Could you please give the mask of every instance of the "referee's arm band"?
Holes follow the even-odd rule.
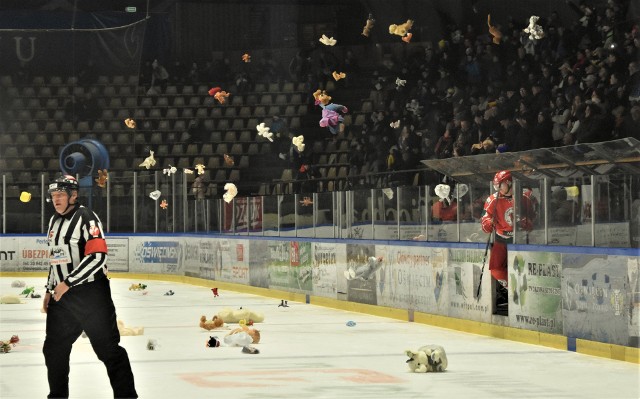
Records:
[[[107,254],[107,247],[105,239],[101,238],[96,238],[90,240],[86,242],[84,254],[85,256],[96,253],[102,253]]]

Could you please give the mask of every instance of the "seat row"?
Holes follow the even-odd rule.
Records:
[[[128,95],[107,97],[96,96],[99,108],[134,108],[141,107],[145,108],[196,107],[204,106],[211,107],[220,105],[212,96],[179,96],[173,97],[161,96],[153,97],[147,96],[139,97],[129,94]],[[223,108],[263,105],[262,106],[276,105],[280,106],[304,104],[308,98],[302,93],[293,93],[291,94],[256,94],[232,96],[228,103],[224,104]],[[43,108],[47,110],[55,110],[66,107],[70,99],[70,95],[54,97],[50,96],[42,97],[25,96],[21,97],[14,97],[9,108],[15,111]]]

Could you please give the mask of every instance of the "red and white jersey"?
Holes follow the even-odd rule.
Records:
[[[514,221],[516,218],[514,217],[513,196],[498,196],[498,192],[489,196],[485,202],[483,215],[481,219],[483,232],[490,233],[495,229],[496,233],[504,238],[509,238],[513,237]],[[521,202],[522,209],[520,213],[520,217],[521,227],[526,230],[530,230],[534,215],[532,203],[528,196],[523,195]]]

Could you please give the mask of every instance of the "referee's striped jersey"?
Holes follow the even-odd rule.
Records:
[[[48,239],[50,266],[46,288],[51,291],[60,283],[64,281],[69,287],[93,281],[107,274],[107,247],[103,232],[101,221],[95,213],[82,205],[76,204],[72,210],[63,216],[55,212],[49,223]]]

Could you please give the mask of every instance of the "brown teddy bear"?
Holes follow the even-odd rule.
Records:
[[[374,19],[372,14],[369,14],[366,24],[363,29],[362,35],[366,37],[369,37],[371,29],[374,27],[375,23],[375,19]]]
[[[224,323],[223,319],[217,316],[213,316],[213,319],[209,321],[205,318],[207,317],[203,315],[204,316],[201,316],[199,325],[200,327],[209,331],[215,329],[222,327]]]

